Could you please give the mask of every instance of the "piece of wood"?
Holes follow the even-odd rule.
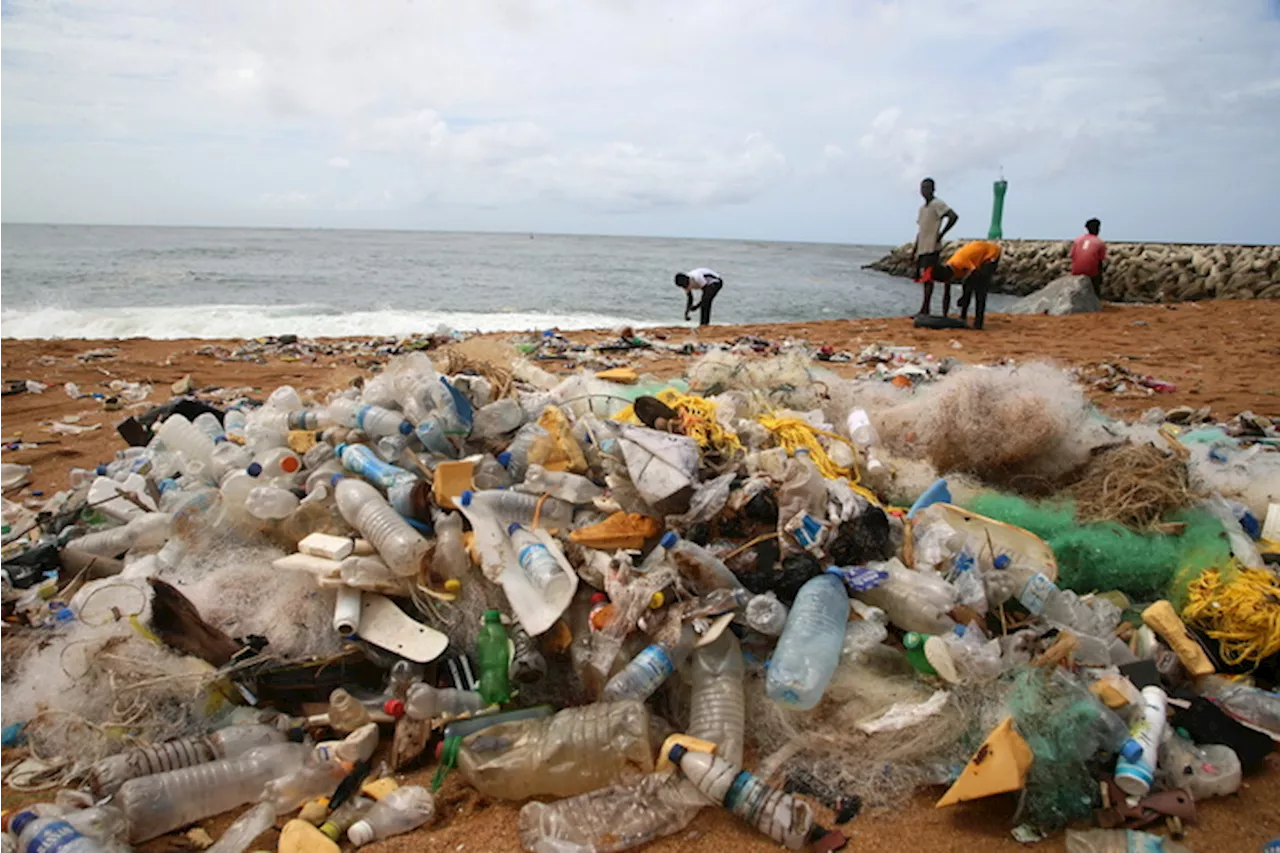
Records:
[[[196,657],[216,667],[221,667],[230,661],[241,648],[233,639],[204,620],[190,600],[173,586],[163,580],[152,578],[148,580],[154,591],[151,624],[153,632],[167,645],[182,653]]]

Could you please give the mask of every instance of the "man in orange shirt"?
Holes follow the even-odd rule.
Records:
[[[1099,238],[1100,220],[1092,218],[1085,223],[1086,233],[1076,238],[1071,249],[1071,275],[1085,275],[1091,279],[1096,296],[1101,297],[1102,273],[1107,254],[1107,245]]]
[[[974,329],[980,330],[984,327],[985,308],[988,290],[993,278],[1001,253],[1000,245],[989,241],[972,241],[959,248],[946,262],[935,269],[934,279],[947,284],[949,290],[951,282],[958,281],[963,283],[963,292],[957,304],[961,313],[961,320],[966,321],[970,301],[974,302]]]

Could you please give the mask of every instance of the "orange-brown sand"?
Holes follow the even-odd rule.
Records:
[[[1132,415],[1151,407],[1205,406],[1224,419],[1245,409],[1269,416],[1280,416],[1280,334],[1280,301],[1221,301],[1155,306],[1109,306],[1099,314],[1060,317],[989,315],[985,332],[916,330],[903,318],[712,328],[695,333],[687,329],[646,330],[643,334],[682,344],[686,340],[730,340],[745,333],[776,341],[790,337],[854,352],[873,342],[913,346],[938,356],[979,363],[1008,358],[1023,362],[1046,358],[1068,367],[1113,362],[1176,384],[1172,394],[1089,392],[1101,408]],[[105,413],[99,401],[69,399],[60,386],[69,380],[87,391],[103,391],[112,378],[153,383],[149,406],[168,399],[170,384],[188,374],[196,387],[253,386],[264,395],[283,383],[316,390],[343,386],[378,360],[362,356],[325,356],[303,361],[227,362],[192,352],[209,341],[4,341],[0,358],[3,382],[30,378],[51,385],[44,393],[4,397],[1,413],[4,440],[53,441],[36,449],[4,452],[4,461],[34,466],[32,487],[50,492],[66,487],[66,470],[106,461],[125,444],[114,432],[114,424],[136,409]],[[1009,797],[936,811],[931,807],[940,790],[922,792],[893,811],[865,813],[843,827],[853,851],[1012,851],[1022,847],[1008,835],[1016,803]],[[421,850],[483,853],[518,850],[515,804],[481,803],[452,777],[443,789],[439,816],[432,827],[370,846],[370,853],[408,853]],[[1264,772],[1248,779],[1238,795],[1203,803],[1196,824],[1188,828],[1187,844],[1200,853],[1257,851],[1280,832],[1280,760],[1272,755]],[[780,849],[721,810],[709,807],[685,830],[645,848],[652,851],[748,852]],[[635,358],[636,368],[662,375],[680,374],[692,361],[691,357]],[[98,430],[74,437],[56,438],[45,431],[45,424],[76,415],[78,425],[102,424]],[[120,348],[116,357],[84,364],[75,355],[107,346]],[[181,842],[164,838],[143,847],[152,853],[180,849]],[[1066,849],[1061,833],[1035,848],[1046,852]],[[225,816],[204,822],[215,838],[232,818]],[[5,809],[35,799],[5,790]],[[269,830],[252,849],[274,849],[278,834]],[[538,362],[553,373],[577,369],[571,362]],[[573,340],[594,341],[608,333],[569,333]],[[857,366],[833,364],[838,373],[855,375]],[[416,782],[429,780],[431,767],[410,775]],[[504,341],[514,336],[499,333],[488,337]]]

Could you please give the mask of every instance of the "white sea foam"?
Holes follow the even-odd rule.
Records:
[[[301,337],[398,336],[435,332],[442,326],[455,331],[514,331],[558,328],[567,330],[651,325],[618,316],[593,313],[465,312],[389,309],[345,312],[331,306],[302,304],[298,305],[207,305],[100,308],[79,311],[66,307],[39,307],[32,309],[4,309],[0,314],[0,338],[33,339],[79,338],[100,339],[141,337],[159,339],[200,338],[249,338],[292,333]]]

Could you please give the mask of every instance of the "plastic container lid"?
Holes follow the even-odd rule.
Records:
[[[336,487],[339,481],[345,479],[346,475],[342,473],[334,473],[330,478],[329,483],[331,487]]]
[[[677,542],[679,538],[677,534],[672,531],[667,531],[662,537],[660,541],[661,547],[668,549],[672,548]]]
[[[509,467],[512,460],[512,454],[508,451],[503,451],[497,455],[497,461],[505,467]]]
[[[1008,567],[1011,561],[1010,557],[1006,554],[1000,554],[995,557],[993,564],[996,569],[1004,569]]]
[[[474,493],[470,490],[464,490],[459,498],[459,502],[462,507],[468,507],[471,505]]]
[[[335,449],[335,454],[340,460],[344,452],[349,448],[349,443],[343,442],[337,445]]]
[[[1143,746],[1136,740],[1131,738],[1121,747],[1121,754],[1125,760],[1132,762],[1136,762],[1142,757],[1143,751]]]
[[[12,816],[8,821],[8,831],[16,836],[21,835],[24,828],[38,817],[33,811],[27,810],[23,810]]]
[[[374,830],[367,820],[362,819],[353,824],[348,830],[348,840],[357,847],[363,846],[370,843],[376,839],[376,835]]]
[[[109,468],[104,464],[99,464],[95,470],[96,474],[100,476],[106,476]]]
[[[607,595],[603,592],[596,592],[591,596],[590,601],[592,605],[607,603],[609,600]]]
[[[398,428],[399,434],[406,436],[410,435],[414,430],[413,424],[408,421],[402,421]]]
[[[404,716],[405,710],[405,706],[402,700],[393,698],[386,701],[383,706],[384,712],[393,717],[398,718]]]
[[[301,463],[297,456],[290,455],[285,457],[280,461],[280,466],[283,471],[287,473],[294,473],[298,471]]]
[[[258,477],[262,473],[263,467],[259,462],[253,462],[246,468],[246,472],[252,477]]]
[[[512,534],[523,525],[516,523],[512,523],[508,526],[507,531],[508,535]]]

